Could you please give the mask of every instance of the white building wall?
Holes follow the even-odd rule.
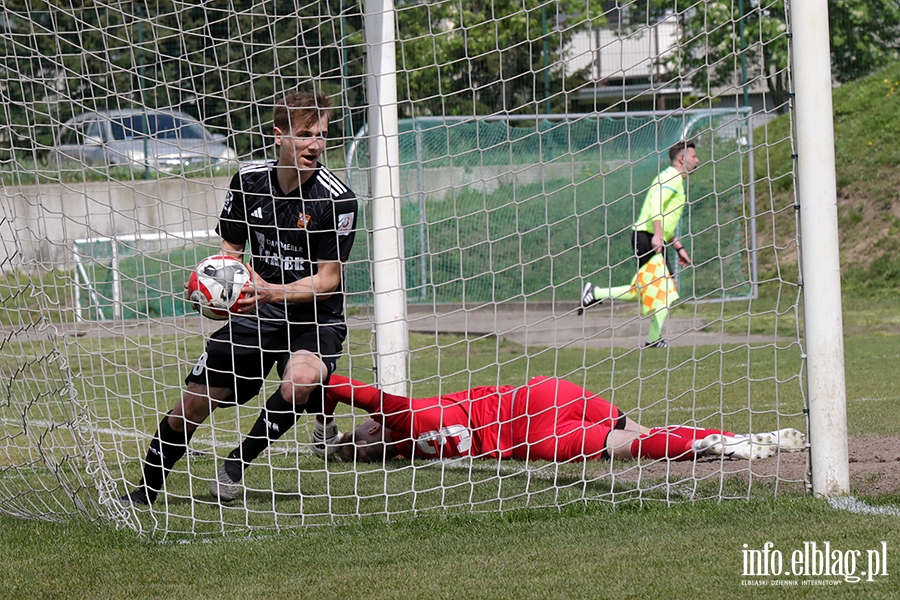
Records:
[[[628,33],[619,30],[595,29],[589,32],[585,31],[576,34],[566,51],[565,71],[568,75],[590,66],[592,79],[599,82],[608,79],[621,79],[650,78],[656,71],[655,59],[671,52],[678,41],[678,31],[676,19],[672,16],[650,27]]]

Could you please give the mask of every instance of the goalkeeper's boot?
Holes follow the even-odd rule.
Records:
[[[696,456],[699,457],[709,455],[721,455],[724,448],[722,440],[723,435],[717,434],[712,434],[701,439],[694,440],[692,443],[692,449]]]
[[[323,459],[332,456],[337,449],[336,445],[340,439],[341,435],[333,418],[332,418],[329,422],[324,424],[316,420],[313,432],[311,438],[313,454]]]
[[[770,444],[762,444],[754,443],[749,436],[731,436],[720,434],[714,434],[701,440],[707,445],[707,454],[742,459],[762,459],[769,458],[775,455],[777,447]]]
[[[754,443],[762,445],[774,445],[779,451],[790,452],[802,451],[805,447],[805,434],[794,428],[785,428],[780,430],[758,434],[754,434],[750,437]]]
[[[594,291],[598,287],[590,282],[586,282],[582,292],[581,301],[581,305],[577,312],[579,316],[583,314],[585,309],[596,304],[602,304],[602,299],[596,299]]]
[[[649,342],[649,341],[644,344],[643,348],[657,348],[664,349],[668,348],[668,344],[666,340],[662,338],[660,338],[653,342]]]
[[[236,460],[224,460],[218,471],[216,479],[211,482],[210,489],[211,495],[223,502],[230,502],[236,499],[240,493],[240,482],[242,479],[242,467]]]

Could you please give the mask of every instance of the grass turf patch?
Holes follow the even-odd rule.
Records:
[[[168,598],[189,596],[197,598],[318,597],[364,596],[376,598],[417,597],[550,598],[694,597],[746,592],[746,579],[768,582],[754,588],[754,598],[785,597],[773,580],[839,580],[836,586],[797,586],[792,597],[841,598],[895,598],[899,586],[889,566],[887,576],[854,584],[837,577],[744,577],[743,549],[762,549],[766,541],[788,557],[806,541],[829,542],[834,549],[867,551],[887,542],[889,561],[900,543],[895,517],[854,514],[833,509],[822,501],[800,496],[742,502],[704,502],[667,506],[637,504],[572,506],[556,511],[524,511],[507,514],[426,515],[388,525],[371,523],[239,539],[229,538],[203,544],[153,544],[130,533],[77,522],[61,524],[0,518],[4,533],[0,540],[0,580],[6,598]]]

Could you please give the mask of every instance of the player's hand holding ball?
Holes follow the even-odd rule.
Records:
[[[252,278],[250,271],[236,258],[226,255],[217,255],[202,260],[195,268],[186,285],[186,294],[188,299],[203,316],[216,320],[227,319],[232,312],[247,312],[241,301],[249,295]]]

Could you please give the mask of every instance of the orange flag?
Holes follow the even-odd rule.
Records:
[[[631,285],[636,288],[641,300],[641,313],[646,316],[663,307],[669,307],[679,299],[676,281],[669,271],[662,253],[657,253],[638,271]]]

